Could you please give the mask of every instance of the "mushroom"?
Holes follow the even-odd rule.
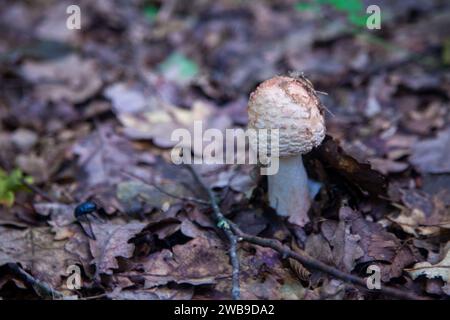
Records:
[[[311,83],[304,77],[294,78],[283,76],[277,76],[261,83],[250,96],[248,106],[249,124],[248,129],[279,129],[278,144],[279,167],[277,173],[268,176],[268,189],[270,206],[276,210],[279,215],[288,217],[288,221],[302,227],[309,222],[308,212],[311,202],[308,186],[308,180],[301,156],[321,143],[325,135],[325,126],[321,103]],[[258,150],[258,141],[250,137],[250,145],[253,150]],[[261,141],[261,135],[259,135],[260,143],[264,143],[264,146],[270,146]]]

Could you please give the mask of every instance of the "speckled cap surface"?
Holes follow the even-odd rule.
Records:
[[[277,76],[261,83],[250,96],[248,106],[248,111],[249,119],[248,128],[253,129],[279,129],[279,156],[284,157],[307,153],[313,148],[319,145],[325,137],[325,126],[321,103],[310,82],[303,78],[293,78],[285,76]],[[256,151],[256,143],[255,139],[250,139],[251,146]],[[264,144],[264,141],[259,143]]]

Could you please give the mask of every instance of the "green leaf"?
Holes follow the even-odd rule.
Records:
[[[313,3],[300,3],[300,2],[296,4],[296,9],[301,11],[310,10],[313,8],[318,11],[320,6],[324,6],[326,5],[330,6],[336,10],[345,13],[347,16],[347,21],[356,26],[361,27],[365,26],[367,18],[364,9],[364,5],[362,0],[314,0]]]
[[[367,17],[365,15],[355,14],[354,15],[353,13],[348,16],[348,20],[352,23],[357,26],[361,26],[362,27],[366,26]]]
[[[144,14],[147,19],[151,22],[153,22],[156,18],[159,11],[159,8],[154,5],[147,5],[144,9]]]
[[[2,204],[8,207],[10,207],[13,205],[15,198],[14,193],[10,191],[8,191],[0,196],[0,204]]]
[[[355,13],[362,12],[363,8],[363,4],[361,0],[328,0],[327,2],[338,10],[346,12],[350,14],[351,13]]]
[[[189,81],[193,79],[197,75],[199,71],[198,65],[192,60],[188,58],[182,54],[178,52],[174,52],[164,61],[159,65],[160,70],[164,73],[167,78],[175,81],[184,83]]]
[[[24,176],[23,172],[19,169],[13,169],[9,175],[4,171],[0,169],[0,203],[9,207],[13,205],[15,198],[15,192],[26,188],[24,181],[28,183],[32,183],[33,181],[32,177],[28,176]]]
[[[26,176],[24,179],[24,181],[28,184],[33,184],[34,182],[34,180],[32,176]]]
[[[299,2],[295,4],[294,8],[298,11],[316,11],[319,9],[317,5],[313,3],[301,2]]]
[[[450,38],[448,38],[444,40],[443,45],[443,51],[442,55],[443,63],[447,65],[450,65]]]

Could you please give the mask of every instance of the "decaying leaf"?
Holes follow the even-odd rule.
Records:
[[[303,299],[308,292],[301,284],[298,278],[290,269],[285,267],[280,259],[279,253],[271,249],[247,244],[242,244],[242,249],[239,250],[241,265],[241,294],[243,299],[283,299],[292,300]],[[230,278],[219,279],[215,289],[222,293],[216,298],[230,298],[229,293],[231,289]]]
[[[166,284],[172,281],[179,284],[186,283],[195,285],[206,284],[211,284],[216,282],[216,278],[226,276],[230,274],[231,270],[229,263],[229,259],[222,247],[224,245],[217,239],[207,239],[202,237],[198,237],[182,245],[177,245],[172,248],[172,251],[165,249],[151,255],[141,262],[142,274],[145,279],[145,287],[149,288]]]
[[[361,247],[363,254],[357,261],[358,263],[371,262],[384,262],[380,265],[381,269],[381,276],[383,281],[388,281],[392,278],[400,276],[402,272],[402,269],[414,262],[415,258],[412,252],[407,245],[403,244],[395,235],[385,230],[381,224],[372,222],[365,219],[358,213],[347,207],[342,207],[340,211],[340,218],[345,221],[350,225],[352,233],[360,237],[358,244]]]
[[[130,142],[121,136],[115,133],[111,127],[106,127],[100,128],[78,143],[73,147],[73,151],[78,157],[78,163],[80,167],[80,177],[85,176],[81,173],[85,173],[86,179],[81,183],[84,183],[84,189],[100,184],[108,184],[113,185],[121,181],[124,177],[121,172],[125,168],[129,168],[137,162],[137,154]]]
[[[105,89],[105,96],[112,101],[113,110],[117,115],[126,114],[131,114],[140,112],[144,111],[147,106],[148,108],[148,100],[141,92],[125,83],[116,83]]]
[[[401,194],[402,194],[401,199],[405,206],[396,205],[401,209],[399,213],[390,214],[389,219],[397,224],[406,232],[415,236],[428,236],[438,234],[444,229],[450,229],[450,218],[448,214],[448,209],[446,208],[445,199],[442,199],[442,194],[431,196],[422,192],[412,189],[414,190],[400,190]]]
[[[430,279],[436,278],[440,278],[448,284],[450,283],[450,248],[447,244],[447,250],[443,259],[438,263],[432,264],[428,262],[423,262],[417,263],[410,269],[405,269],[411,276],[414,280],[420,276],[425,276]]]
[[[157,185],[158,189],[155,187],[144,183],[140,181],[133,180],[131,181],[123,181],[117,185],[117,199],[120,201],[126,212],[138,203],[142,203],[142,205],[146,205],[150,208],[156,208],[160,209],[165,206],[169,206],[173,204],[182,201],[178,198],[189,195],[189,190],[181,185],[170,181],[158,181]]]
[[[121,225],[109,223],[95,223],[91,224],[96,240],[90,240],[90,249],[96,265],[96,274],[112,274],[112,269],[118,268],[116,257],[122,257],[129,258],[133,255],[134,245],[128,241],[141,231],[145,227],[144,223],[133,222]]]
[[[372,195],[376,195],[385,194],[386,190],[386,180],[384,176],[371,168],[370,164],[360,163],[353,157],[345,153],[336,141],[331,137],[327,135],[321,145],[311,153],[318,157],[325,165],[335,171],[340,175],[344,177],[346,181],[368,192]]]
[[[66,241],[54,241],[54,236],[49,227],[32,228],[25,230],[17,230],[0,226],[0,241],[2,245],[0,252],[0,266],[9,263],[19,263],[25,269],[38,279],[49,284],[54,288],[59,288],[62,284],[63,277],[66,276],[66,267],[79,262],[78,258],[71,252],[65,250]],[[80,253],[82,248],[78,248]]]
[[[305,246],[305,252],[311,256],[323,262],[328,264],[333,263],[333,256],[332,251],[330,246],[324,237],[320,234],[313,234],[308,237]]]
[[[363,249],[359,246],[360,236],[356,234],[352,234],[350,226],[346,224],[342,219],[340,222],[335,224],[331,221],[325,221],[322,225],[322,233],[327,239],[329,241],[333,251],[333,261],[336,266],[350,273],[354,268],[357,260],[364,255]]]
[[[413,153],[410,158],[411,163],[424,172],[437,174],[450,172],[450,128],[439,132],[436,138],[428,139],[416,143],[413,149]]]
[[[54,61],[44,62],[27,62],[22,66],[25,77],[36,85],[35,89],[37,93],[43,100],[55,102],[68,101],[74,103],[79,103],[84,101],[96,93],[101,88],[102,82],[96,70],[95,63],[91,60],[83,60],[77,55],[71,55]]]
[[[301,280],[308,281],[311,274],[301,263],[296,260],[292,259],[289,259],[289,264],[292,269],[297,275]],[[298,253],[302,253],[295,241],[293,241],[295,240],[291,241],[291,249]]]

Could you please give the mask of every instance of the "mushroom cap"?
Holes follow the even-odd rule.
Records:
[[[303,77],[299,78],[293,78],[285,76],[277,76],[261,83],[250,96],[248,106],[248,111],[249,119],[248,128],[253,129],[279,129],[278,137],[279,141],[278,147],[279,157],[295,156],[295,155],[308,153],[311,149],[319,145],[325,137],[325,126],[322,105],[311,83]],[[257,150],[257,140],[254,135],[250,135],[250,144],[253,149]],[[274,145],[267,144],[267,140],[259,139],[260,147],[276,148]],[[265,136],[260,134],[260,138]]]

